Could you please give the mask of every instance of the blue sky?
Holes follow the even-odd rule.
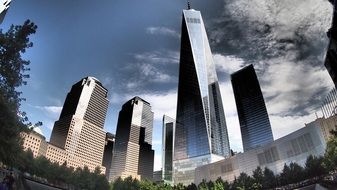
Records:
[[[161,120],[163,113],[175,118],[180,40],[181,12],[186,6],[186,1],[176,0],[165,1],[157,0],[132,1],[128,0],[102,0],[98,2],[85,0],[35,0],[25,1],[13,0],[1,28],[6,31],[11,24],[21,24],[27,19],[32,20],[38,27],[37,33],[30,38],[35,45],[24,54],[25,58],[31,61],[28,85],[20,89],[27,100],[22,106],[22,110],[26,112],[32,122],[42,121],[44,124],[41,128],[43,134],[49,139],[53,123],[57,120],[67,93],[73,84],[86,76],[93,76],[99,79],[108,90],[110,103],[105,125],[105,131],[115,133],[118,114],[122,104],[127,100],[137,95],[151,103],[155,116],[153,142],[155,153],[155,169],[161,169]],[[230,80],[230,74],[248,64],[254,64],[266,102],[273,130],[274,138],[279,138],[303,126],[314,119],[314,113],[319,111],[320,102],[334,85],[323,65],[328,40],[325,33],[330,26],[332,8],[327,0],[285,0],[281,1],[273,0],[217,0],[207,1],[195,0],[191,2],[193,8],[201,11],[205,23],[218,72],[230,139],[231,148],[237,151],[242,151],[240,132]]]

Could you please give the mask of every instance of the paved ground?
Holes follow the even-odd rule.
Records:
[[[60,190],[59,188],[51,187],[44,184],[38,183],[37,182],[26,179],[25,180],[28,187],[25,188],[28,190]]]
[[[327,190],[327,189],[318,184],[314,184],[306,187],[299,188],[298,190]]]

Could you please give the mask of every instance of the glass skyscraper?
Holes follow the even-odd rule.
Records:
[[[273,141],[273,136],[271,127],[266,107],[262,93],[260,87],[257,76],[254,69],[253,65],[250,65],[232,74],[231,78],[237,109],[239,119],[244,151],[246,151],[253,148]]]
[[[175,128],[175,120],[165,115],[163,117],[163,122],[162,141],[162,180],[166,183],[172,184],[172,173],[173,155],[173,148],[174,136],[173,136]]]
[[[227,129],[218,80],[205,28],[200,12],[192,9],[183,11],[181,38],[181,45],[178,92],[175,138],[174,145],[173,171],[174,175],[173,180],[175,184],[179,183],[188,184],[194,181],[194,169],[199,166],[222,159],[230,155],[230,150]]]
[[[337,86],[337,14],[336,5],[337,1],[335,0],[329,0],[333,5],[334,6],[333,13],[333,18],[332,25],[327,34],[330,40],[326,56],[325,61],[325,66],[327,69],[335,85],[336,88]]]
[[[119,177],[124,178],[131,176],[138,179],[145,179],[152,180],[154,159],[154,150],[152,150],[152,141],[153,119],[153,113],[150,104],[144,100],[138,97],[134,97],[123,105],[119,114],[115,139],[115,143],[113,152],[112,163],[109,177],[111,182]]]

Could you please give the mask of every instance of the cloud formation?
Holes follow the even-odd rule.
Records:
[[[160,26],[158,27],[150,26],[152,27],[147,27],[146,29],[146,33],[150,34],[159,35],[163,35],[172,37],[177,38],[181,37],[180,36],[180,34],[176,31],[167,27]]]
[[[268,108],[270,114],[285,116],[305,116],[317,109],[321,101],[332,87],[332,83],[323,65],[323,61],[328,40],[326,36],[326,31],[330,27],[332,11],[331,5],[328,1],[322,0],[303,0],[295,1],[287,0],[283,1],[271,0],[254,0],[250,1],[240,0],[235,1],[224,1],[224,10],[221,16],[213,19],[210,23],[208,30],[215,55],[215,61],[220,69],[230,74],[244,65],[254,64]],[[235,57],[234,61],[225,59],[229,57]]]

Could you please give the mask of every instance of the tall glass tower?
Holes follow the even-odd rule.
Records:
[[[168,116],[164,115],[163,118],[163,122],[162,141],[162,180],[166,183],[172,184],[172,176],[173,146],[174,139],[173,133],[174,135],[175,125],[176,121]]]
[[[327,69],[335,85],[336,88],[337,86],[337,13],[336,6],[337,0],[329,0],[333,5],[334,6],[333,11],[333,18],[332,25],[327,34],[330,40],[326,55],[325,62],[325,66]]]
[[[179,183],[188,184],[194,181],[194,171],[196,167],[216,161],[230,155],[230,150],[227,129],[218,80],[205,28],[200,12],[192,9],[184,10],[183,11],[181,38],[181,45],[178,92],[175,138],[174,147],[174,156],[173,160],[174,174],[173,180],[175,184]]]
[[[257,76],[254,69],[253,65],[250,65],[236,72],[231,75],[231,79],[238,113],[241,132],[244,152],[253,148],[273,141],[273,136],[271,127],[266,107]]]

